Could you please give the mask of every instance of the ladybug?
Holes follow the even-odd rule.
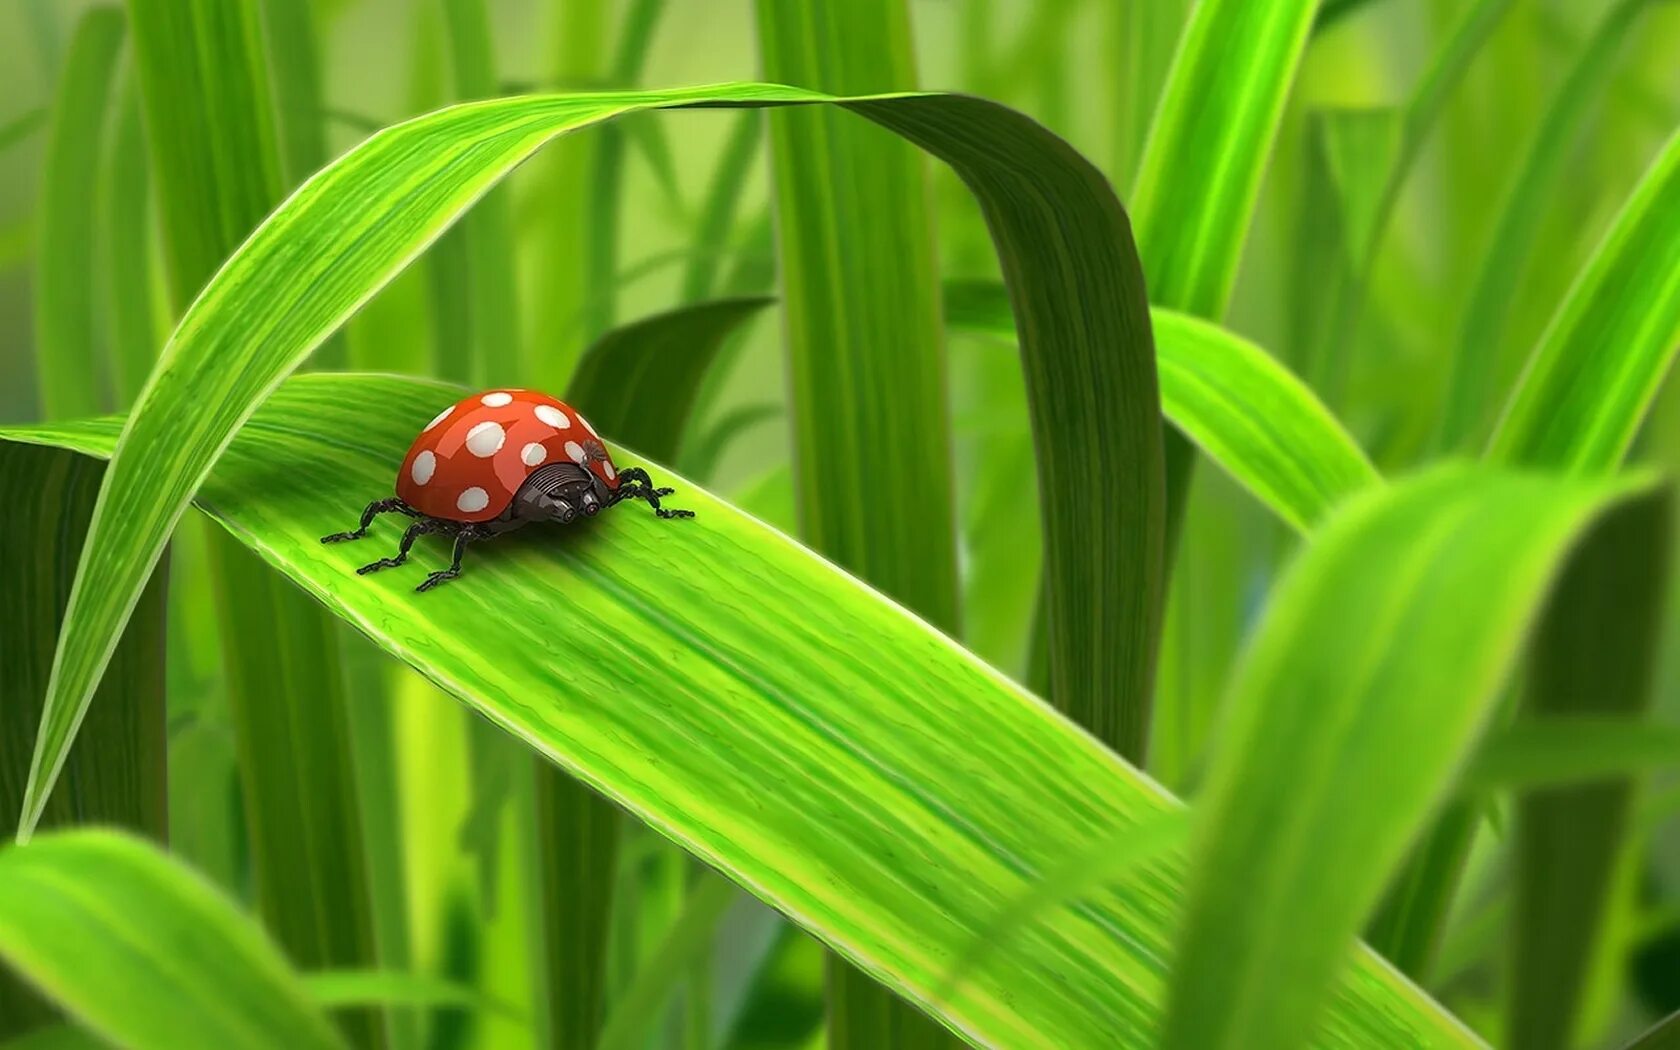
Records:
[[[548,395],[521,389],[499,389],[469,396],[446,408],[424,427],[406,454],[396,481],[396,497],[376,500],[365,507],[358,529],[322,537],[322,544],[363,539],[376,515],[396,511],[418,520],[404,532],[397,554],[360,567],[361,575],[404,564],[416,539],[429,533],[454,536],[451,566],[431,574],[415,589],[422,592],[459,576],[465,546],[541,520],[568,524],[630,498],[646,500],[661,519],[694,517],[693,511],[663,508],[659,500],[674,490],[654,487],[646,471],[634,467],[618,471],[593,427],[572,407]]]

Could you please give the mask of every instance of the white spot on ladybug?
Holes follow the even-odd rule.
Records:
[[[476,486],[467,488],[461,493],[456,502],[457,510],[468,513],[475,513],[482,510],[487,506],[489,501],[487,492],[482,488]]]
[[[484,395],[480,400],[483,405],[489,407],[502,407],[512,402],[512,395],[506,392],[497,391]]]
[[[533,442],[525,445],[521,452],[521,459],[524,464],[531,467],[535,467],[543,463],[547,455],[547,449],[540,443]]]
[[[469,430],[465,443],[468,450],[473,454],[481,458],[488,458],[501,449],[505,441],[506,433],[499,423],[486,421],[476,425]]]
[[[453,405],[446,408],[441,412],[429,423],[423,428],[423,432],[428,432],[434,428],[448,417],[455,410]]]
[[[567,456],[575,462],[582,465],[585,461],[585,453],[582,447],[576,441],[569,441],[564,445],[564,450]]]
[[[535,407],[534,413],[541,422],[558,429],[568,429],[571,425],[570,421],[563,411],[551,405],[541,404]]]
[[[609,480],[616,478],[616,470],[610,460],[602,460],[602,462],[606,475]]]
[[[430,451],[423,451],[416,456],[411,468],[411,478],[418,485],[426,485],[434,474],[436,466],[436,456]]]

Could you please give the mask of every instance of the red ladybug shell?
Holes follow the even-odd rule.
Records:
[[[590,424],[570,406],[548,395],[523,389],[500,389],[474,394],[445,409],[424,428],[404,458],[396,483],[397,496],[417,511],[431,517],[473,523],[493,520],[506,510],[526,478],[542,465],[569,459],[590,469],[611,491],[618,488],[617,472],[604,446]]]

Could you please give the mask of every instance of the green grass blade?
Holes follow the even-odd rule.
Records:
[[[5,602],[0,613],[0,815],[0,832],[10,832],[12,815],[23,796],[33,739],[40,718],[36,700],[43,695],[51,664],[46,633],[31,627],[59,622],[103,473],[96,464],[51,450],[9,446],[0,451],[0,506],[12,508],[0,533],[0,560],[10,567]],[[66,789],[54,798],[44,818],[45,824],[98,823],[129,827],[160,840],[167,837],[165,782],[164,594],[166,573],[159,573],[145,590],[135,617],[115,651],[110,677],[103,682],[65,772]],[[48,1017],[37,999],[0,968],[0,1038],[24,1031]]]
[[[1151,303],[1217,321],[1224,313],[1273,143],[1314,16],[1318,0],[1279,0],[1261,5],[1242,0],[1203,0],[1190,14],[1145,147],[1131,206],[1149,281]]]
[[[1109,6],[1109,77],[1114,96],[1109,103],[1115,126],[1115,154],[1110,170],[1118,187],[1129,187],[1136,172],[1173,53],[1190,5],[1187,0],[1122,0]]]
[[[1487,450],[1495,460],[1584,472],[1603,471],[1618,462],[1631,444],[1680,344],[1680,133],[1667,141],[1555,315],[1535,350]]]
[[[1525,635],[1573,544],[1605,510],[1650,487],[1628,482],[1571,480],[1450,465],[1357,499],[1325,526],[1278,585],[1231,685],[1222,737],[1199,800],[1191,856],[1192,880],[1163,1046],[1172,1049],[1297,1045],[1308,1035],[1384,882],[1424,827],[1493,708]]]
[[[697,885],[691,889],[682,912],[626,990],[616,998],[597,1045],[598,1050],[635,1050],[657,1035],[659,1022],[666,1017],[665,1009],[677,987],[710,950],[719,922],[741,891],[732,883],[709,873],[701,873]]]
[[[1150,303],[1214,321],[1223,319],[1270,155],[1319,0],[1278,0],[1260,5],[1246,0],[1204,0],[1193,8],[1182,35],[1145,145],[1130,202],[1146,272]],[[1165,551],[1170,561],[1180,529],[1195,457],[1187,440],[1173,432],[1165,437],[1166,502]]]
[[[1305,385],[1260,348],[1226,330],[1181,313],[1158,308],[1152,311],[1163,414],[1270,510],[1299,531],[1314,527],[1337,503],[1381,480],[1362,450]],[[974,281],[947,285],[946,307],[949,323],[954,327],[1013,340],[1014,329],[1003,287]]]
[[[373,935],[359,810],[346,802],[356,797],[337,627],[325,612],[273,577],[251,554],[218,534],[209,546],[229,716],[233,729],[258,913],[294,961],[309,968],[373,966]],[[282,182],[269,77],[256,2],[130,0],[135,54],[160,203],[168,268],[178,307],[210,278],[280,197]],[[358,1045],[379,1042],[378,1019],[367,1014],[345,1020]],[[160,380],[155,371],[141,402],[154,395]]]
[[[1455,450],[1481,435],[1490,411],[1504,331],[1541,228],[1536,219],[1556,191],[1573,143],[1577,140],[1596,101],[1611,82],[1609,70],[1627,36],[1650,0],[1620,0],[1606,15],[1557,90],[1506,191],[1492,238],[1460,321],[1440,433],[1441,447]]]
[[[758,157],[763,134],[763,115],[749,110],[738,114],[709,183],[694,235],[694,249],[683,277],[682,292],[685,301],[693,302],[708,298],[715,286],[717,269],[734,223],[740,200],[753,163]]]
[[[108,1050],[110,1044],[77,1028],[61,1024],[42,1027],[14,1039],[0,1042],[0,1050]]]
[[[684,473],[704,481],[710,481],[724,455],[735,441],[758,425],[782,417],[783,405],[769,402],[758,402],[739,406],[726,413],[707,429],[701,432],[691,441],[685,441],[679,463]]]
[[[925,160],[911,145],[846,113],[822,108],[769,114],[771,152],[801,535],[812,547],[949,631],[956,628],[958,588],[944,352]],[[792,6],[771,1],[757,4],[760,51],[770,79],[840,93],[910,89],[916,84],[906,0],[825,0]]]
[[[1510,1045],[1539,1050],[1560,1050],[1577,1045],[1577,1017],[1586,998],[1588,968],[1608,921],[1612,883],[1630,821],[1633,795],[1628,782],[1610,782],[1528,793],[1518,802],[1514,838],[1516,889],[1510,940],[1512,977],[1505,1033]],[[1614,516],[1591,538],[1560,581],[1533,646],[1524,703],[1531,716],[1637,716],[1651,707],[1673,527],[1668,499],[1635,503]]]
[[[116,108],[102,189],[100,220],[104,233],[102,257],[106,265],[110,316],[109,330],[110,372],[118,406],[127,407],[133,404],[152,368],[164,336],[154,293],[152,214],[148,159],[138,91],[131,78],[124,83]]]
[[[366,552],[321,545],[317,539],[384,485],[416,431],[460,391],[416,379],[308,375],[287,383],[237,435],[198,499],[319,601],[544,755],[604,793],[906,995],[926,1003],[946,966],[1000,908],[1098,835],[1116,834],[1173,804],[1157,787],[1052,711],[896,606],[779,534],[673,477],[698,519],[673,523],[623,511],[602,519],[597,537],[513,537],[475,557],[468,576],[417,601],[410,578],[354,576]],[[946,1020],[984,1043],[1151,1046],[1157,1030],[1184,869],[1175,862],[1020,932],[1014,952],[1029,963],[1004,978],[982,971],[941,1009]],[[1451,1017],[1366,954],[1347,973],[1322,1046],[1471,1045]],[[94,455],[110,455],[123,427],[114,421],[6,431],[14,439],[67,441]],[[557,668],[542,640],[563,635],[573,659]]]
[[[27,111],[0,125],[0,152],[27,141],[30,136],[47,122],[49,111],[45,108],[35,108]]]
[[[498,1014],[519,1024],[525,1020],[515,1008],[476,989],[428,973],[384,970],[339,970],[313,972],[302,975],[302,982],[311,1000],[326,1009],[380,1005],[429,1008],[446,1007],[462,1008]]]
[[[1680,727],[1624,717],[1573,715],[1532,717],[1489,736],[1462,777],[1462,790],[1470,793],[1562,787],[1629,776],[1680,764]]]
[[[174,1050],[184,1045],[224,1047],[233,1050],[333,1048],[344,1046],[319,1011],[308,1002],[298,976],[260,929],[206,881],[151,845],[107,830],[53,833],[28,846],[13,846],[0,852],[0,955],[27,975],[82,1024],[118,1044],[142,1050]]]
[[[588,408],[589,418],[602,435],[629,444],[662,461],[674,459],[705,375],[728,338],[772,301],[765,297],[720,300],[683,307],[614,329],[595,342],[582,358],[565,393],[569,402]]]
[[[96,255],[96,209],[101,135],[110,98],[117,56],[124,36],[124,19],[119,9],[100,6],[91,9],[80,18],[59,80],[42,183],[40,240],[35,282],[35,316],[38,327],[36,361],[43,414],[59,418],[94,414],[111,403],[101,386],[102,358],[98,342],[97,283],[87,269]]]
[[[464,272],[464,286],[451,286],[446,294],[464,297],[468,320],[468,366],[459,373],[478,386],[510,385],[529,371],[522,360],[511,202],[505,189],[491,189],[450,235],[462,245]],[[442,0],[457,98],[469,100],[488,98],[498,93],[486,0]],[[459,352],[453,345],[440,343],[440,360],[445,360]]]
[[[262,22],[273,83],[279,152],[286,185],[294,185],[304,180],[329,159],[325,135],[325,112],[316,42],[314,3],[293,0],[262,0]]]

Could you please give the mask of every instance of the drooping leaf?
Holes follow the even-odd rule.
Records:
[[[173,1050],[182,1046],[217,1046],[232,1050],[340,1048],[345,1045],[306,995],[302,982],[263,931],[207,882],[153,846],[111,831],[52,832],[29,845],[0,849],[0,956],[27,976],[86,1027],[120,1045],[143,1050]]]
[[[80,18],[58,84],[42,185],[40,243],[35,280],[35,318],[38,326],[36,362],[43,414],[60,418],[90,415],[109,408],[111,399],[101,382],[105,372],[99,347],[98,285],[88,267],[96,254],[96,211],[89,206],[98,185],[101,132],[110,100],[117,56],[124,37],[124,19],[119,9],[99,5]]]
[[[1680,132],[1668,139],[1556,313],[1536,349],[1487,449],[1494,460],[1594,473],[1616,465],[1630,446],[1680,344]]]
[[[821,103],[828,97],[786,88],[744,85],[659,92],[511,99],[452,107],[375,135],[303,186],[230,260],[184,318],[134,416],[96,517],[60,649],[22,831],[27,834],[103,667],[106,638],[120,627],[174,522],[235,428],[286,373],[494,181],[555,136],[624,111],[692,105]],[[1039,427],[1051,572],[1058,578],[1051,640],[1064,676],[1057,689],[1072,709],[1112,710],[1107,696],[1146,693],[1158,594],[1160,539],[1156,488],[1153,355],[1148,353],[1141,283],[1124,253],[1124,216],[1105,182],[1066,146],[1023,117],[989,103],[956,96],[901,96],[839,103],[922,144],[955,166],[984,204],[1010,281]]]
[[[1454,774],[1495,706],[1525,634],[1574,543],[1605,512],[1651,488],[1648,482],[1574,480],[1454,465],[1366,494],[1331,519],[1279,583],[1230,687],[1223,732],[1195,812],[1190,894],[1162,1046],[1174,1049],[1297,1045],[1309,1034],[1383,885],[1450,790]]]
[[[581,532],[526,531],[475,552],[462,579],[420,597],[402,574],[356,577],[365,554],[317,539],[379,484],[419,430],[460,388],[397,378],[308,375],[291,381],[239,432],[200,494],[200,503],[317,599],[551,760],[615,800],[924,1007],[945,968],[1000,908],[1098,836],[1116,833],[1172,805],[1159,789],[1056,714],[903,611],[788,540],[676,478],[697,519],[671,523],[621,507]],[[1145,1046],[1154,1041],[1183,870],[1169,861],[1079,907],[1052,914],[1014,938],[1019,972],[980,972],[940,1008],[942,1016],[980,1041]],[[1322,1046],[1470,1045],[1471,1040],[1438,1008],[1365,954],[1345,977]],[[64,441],[95,455],[110,455],[122,427],[115,421],[6,431],[13,440]],[[549,658],[551,639],[564,636],[570,658],[562,667]]]

